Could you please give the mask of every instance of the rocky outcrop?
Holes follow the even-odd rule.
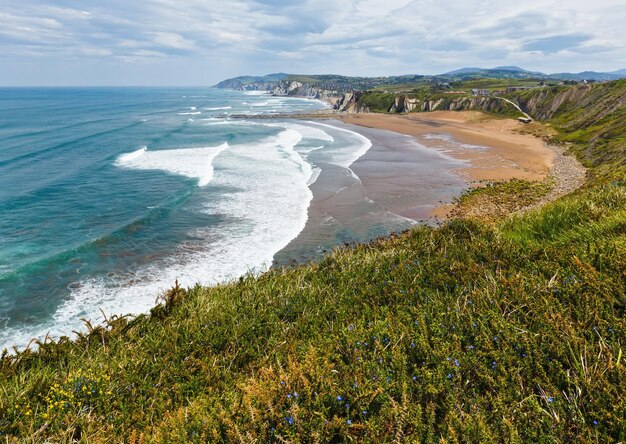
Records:
[[[399,113],[410,112],[416,109],[419,103],[419,100],[414,98],[410,98],[406,96],[399,96],[395,98],[395,99],[393,104],[389,110],[390,113]]]
[[[291,96],[306,97],[318,99],[324,99],[337,96],[337,92],[325,89],[301,82],[284,80],[280,81],[262,82],[252,82],[246,83],[236,80],[230,80],[217,84],[219,88],[233,89],[249,91],[265,91],[277,96]]]
[[[343,95],[337,102],[334,107],[334,109],[342,112],[353,113],[361,113],[370,112],[369,108],[365,105],[359,102],[363,94],[362,92],[351,92]]]

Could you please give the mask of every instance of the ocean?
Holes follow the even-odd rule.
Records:
[[[102,321],[102,315],[146,313],[158,297],[178,280],[182,286],[210,285],[266,270],[285,247],[290,246],[282,262],[320,253],[342,241],[365,240],[412,226],[413,221],[368,207],[376,204],[370,200],[355,201],[355,211],[363,213],[351,230],[348,223],[331,230],[320,215],[319,236],[294,247],[294,241],[306,225],[315,182],[326,173],[339,178],[335,189],[323,189],[330,197],[360,181],[350,166],[372,147],[370,139],[344,126],[318,122],[228,118],[233,114],[250,114],[304,112],[328,107],[321,101],[271,96],[262,93],[200,88],[0,88],[0,347],[24,346],[33,338],[66,336],[84,328],[82,318]]]

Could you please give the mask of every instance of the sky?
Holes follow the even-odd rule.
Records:
[[[512,65],[544,72],[612,71],[626,68],[626,2],[622,0],[308,0],[143,0],[0,0],[0,85],[10,86],[93,85],[212,85],[223,79],[240,75],[259,75],[277,72],[304,74],[335,74],[369,76],[412,74],[437,74],[464,67],[490,67]]]

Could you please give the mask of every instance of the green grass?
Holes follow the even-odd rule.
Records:
[[[542,208],[487,224],[474,220],[454,220],[437,229],[423,227],[366,245],[338,249],[319,263],[278,270],[212,288],[172,289],[150,314],[134,318],[112,317],[105,327],[92,327],[76,341],[40,344],[39,349],[0,358],[0,438],[5,442],[401,442],[614,443],[626,441],[626,181],[619,149],[623,148],[617,109],[587,124],[583,112],[565,120],[560,113],[577,113],[570,104],[551,117],[560,138],[576,137],[574,151],[592,167],[592,179],[580,190]],[[462,198],[460,203],[506,202],[515,197],[531,203],[546,193],[542,185],[516,181],[485,188]],[[601,145],[584,148],[598,132],[617,135]]]

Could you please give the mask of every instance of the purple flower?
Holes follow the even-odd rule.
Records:
[[[291,425],[293,424],[294,420],[295,419],[291,416],[288,416],[286,419],[287,423]]]

